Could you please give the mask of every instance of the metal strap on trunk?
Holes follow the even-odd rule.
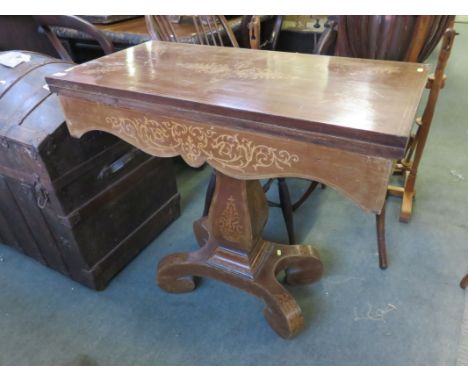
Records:
[[[38,53],[28,52],[25,51],[26,54],[31,54],[33,62],[25,63],[20,64],[17,68],[8,69],[10,72],[11,76],[4,78],[0,78],[0,81],[2,81],[0,88],[0,99],[11,89],[14,84],[18,82],[24,77],[31,72],[40,67],[50,64],[64,63],[64,61],[59,60],[46,56],[39,55]]]
[[[21,125],[28,115],[32,113],[41,103],[51,95],[51,93],[48,88],[40,87],[35,92],[31,94],[28,98],[11,116],[9,120],[9,124],[14,126]]]

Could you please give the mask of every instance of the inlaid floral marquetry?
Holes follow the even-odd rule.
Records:
[[[205,127],[182,123],[169,120],[157,120],[146,118],[130,118],[110,116],[104,119],[115,134],[141,148],[153,152],[158,151],[179,154],[190,164],[194,166],[199,166],[206,161],[210,163],[219,165],[223,168],[229,168],[243,173],[249,167],[255,170],[262,168],[271,168],[282,170],[299,161],[299,156],[291,153],[287,150],[263,144],[258,144],[239,134],[231,134],[220,132],[214,126]]]
[[[299,77],[268,69],[253,67],[250,63],[244,62],[239,62],[227,64],[213,63],[200,63],[178,62],[176,65],[181,68],[200,73],[207,74],[211,76],[209,80],[211,82],[221,79],[241,79],[252,80],[265,79],[270,80],[279,79],[296,80],[301,78]]]
[[[126,68],[125,62],[116,62],[105,64],[99,64],[91,62],[92,63],[86,63],[82,64],[81,69],[82,73],[86,75],[100,75],[110,73],[114,73],[125,70]]]
[[[227,199],[225,207],[222,212],[218,221],[218,225],[221,230],[223,237],[231,242],[235,242],[240,241],[244,231],[244,228],[240,222],[240,218],[239,213],[236,206],[234,197],[232,195]]]

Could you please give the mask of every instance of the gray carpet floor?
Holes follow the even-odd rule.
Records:
[[[305,314],[306,329],[290,341],[281,339],[270,329],[262,315],[263,304],[254,297],[221,283],[205,279],[192,293],[177,295],[167,294],[158,288],[154,279],[157,262],[167,253],[197,249],[190,225],[201,213],[206,185],[210,170],[195,171],[179,163],[177,167],[178,184],[182,197],[182,216],[168,228],[116,277],[105,291],[94,292],[6,247],[0,245],[0,365],[367,365],[456,365],[464,308],[465,292],[457,285],[468,269],[468,57],[468,24],[457,24],[458,35],[447,72],[448,80],[440,98],[417,184],[417,198],[413,218],[408,225],[398,222],[400,200],[390,197],[387,206],[387,239],[390,267],[384,272],[378,268],[374,216],[366,213],[332,189],[318,190],[295,215],[298,238],[320,251],[325,268],[323,279],[316,284],[291,288]],[[264,232],[267,239],[285,243],[286,233],[279,209],[270,209],[270,219]],[[293,194],[298,195],[308,185],[303,180],[289,180]],[[268,196],[277,198],[274,187]]]
[[[459,348],[457,362],[456,364],[459,366],[468,366],[468,292],[465,296],[465,305],[464,318],[461,331],[459,343]]]

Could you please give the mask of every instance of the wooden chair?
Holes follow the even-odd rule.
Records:
[[[403,158],[395,163],[394,174],[405,176],[404,187],[389,185],[388,194],[402,197],[400,221],[408,222],[412,212],[412,205],[415,194],[415,186],[417,171],[421,160],[431,124],[439,92],[444,85],[446,77],[444,73],[456,33],[453,29],[454,21],[454,16],[402,16],[400,20],[395,16],[340,16],[338,20],[336,48],[335,54],[362,58],[389,59],[414,62],[424,62],[443,36],[443,39],[436,70],[434,75],[430,76],[427,86],[430,91],[428,100],[422,118],[416,119],[416,129],[408,143]],[[385,205],[380,215],[376,215],[377,237],[379,253],[379,265],[382,270],[388,267],[385,239]],[[368,26],[366,34],[375,20],[374,18],[384,17],[380,22],[387,22],[387,26],[379,25],[383,42],[374,46],[365,38],[355,34],[362,32],[362,28],[356,27],[365,22]],[[411,30],[412,36],[404,36],[401,30]]]
[[[416,130],[412,135],[407,145],[404,157],[396,163],[394,173],[405,177],[403,187],[390,185],[388,190],[390,195],[398,196],[402,198],[402,202],[400,214],[400,221],[407,223],[411,217],[413,202],[415,195],[415,186],[417,173],[429,132],[440,90],[444,87],[446,77],[444,73],[456,33],[454,30],[449,28],[444,35],[435,73],[428,79],[427,88],[431,90],[422,117],[416,119]]]
[[[95,26],[81,18],[76,16],[58,15],[43,15],[39,16],[32,16],[36,22],[42,29],[54,47],[61,58],[68,61],[75,61],[71,56],[60,40],[50,27],[63,27],[73,29],[89,35],[97,41],[106,55],[114,52],[114,48],[112,42],[99,30]]]
[[[196,32],[198,39],[198,43],[202,45],[225,46],[239,47],[237,40],[225,17],[221,16],[206,15],[204,16],[191,16],[192,23]],[[181,38],[177,34],[173,24],[170,20],[168,16],[164,16],[146,15],[145,20],[148,31],[153,39],[157,40],[173,42],[179,42]]]
[[[145,17],[145,21],[147,29],[152,39],[159,41],[178,42],[177,35],[171,21],[169,20],[168,16],[146,15]]]
[[[337,39],[335,55],[350,57],[385,60],[391,60],[415,62],[423,62],[427,59],[439,42],[447,27],[453,27],[454,17],[441,15],[436,16],[426,15],[421,16],[370,15],[366,16],[338,16]]]
[[[244,47],[248,47],[252,49],[275,50],[277,45],[280,32],[283,21],[283,16],[275,16],[272,23],[270,23],[261,28],[260,16],[243,16],[242,18],[240,30],[241,30],[241,36]]]
[[[214,45],[238,47],[241,45],[235,36],[228,22],[224,16],[217,16],[207,15],[205,16],[191,16],[191,23],[198,38],[198,43],[205,45]],[[275,50],[283,18],[282,16],[275,16],[272,26],[266,30],[260,30],[260,16],[243,16],[241,22],[240,31],[242,46],[254,49],[262,49]],[[171,21],[169,16],[163,16],[147,15],[145,18],[146,25],[149,33],[154,40],[168,41],[173,42],[180,42],[180,36],[177,35],[177,29]]]
[[[415,195],[415,186],[417,173],[427,140],[440,90],[444,87],[446,77],[444,73],[450,54],[456,34],[455,30],[451,28],[447,28],[444,34],[439,54],[435,73],[429,77],[426,87],[430,90],[427,102],[422,117],[416,119],[416,128],[408,142],[403,158],[395,163],[394,170],[394,175],[402,175],[405,177],[403,186],[388,185],[388,195],[398,196],[402,198],[400,214],[400,221],[405,223],[409,222],[412,212],[413,203]],[[381,215],[377,215],[377,232],[379,247],[379,262],[382,269],[387,268],[387,258],[385,246],[385,232],[384,228],[385,210],[383,210]]]

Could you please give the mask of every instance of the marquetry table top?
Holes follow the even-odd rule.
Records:
[[[92,93],[105,97],[108,103],[125,100],[160,104],[240,120],[239,128],[254,123],[272,134],[317,139],[328,146],[355,147],[362,153],[394,158],[401,156],[412,126],[415,113],[427,80],[428,68],[425,64],[360,59],[265,51],[260,51],[151,41],[78,66],[65,73],[60,73],[48,80],[52,88],[70,90],[78,98]]]

